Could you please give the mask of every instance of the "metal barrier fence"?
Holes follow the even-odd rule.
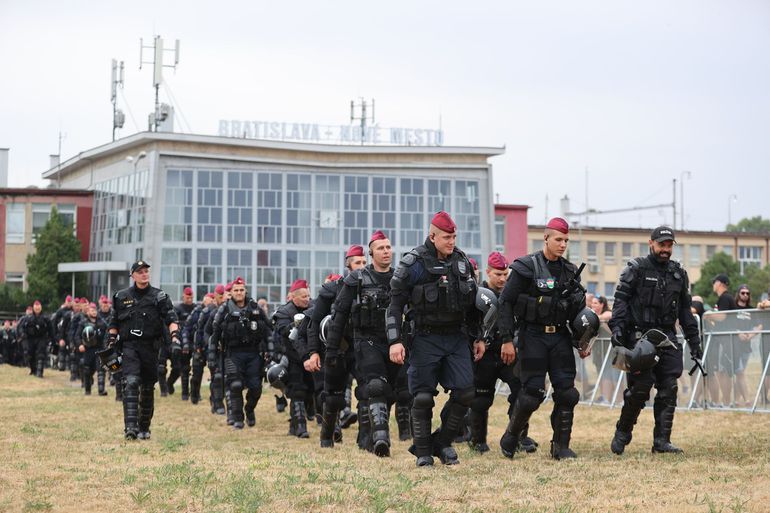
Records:
[[[684,345],[683,356],[684,372],[679,381],[678,407],[686,409],[714,409],[730,411],[761,412],[770,413],[770,310],[751,309],[722,312],[707,312],[699,323],[704,354],[703,366],[706,370],[706,377],[697,368],[692,375],[687,374],[695,366],[680,330],[678,334],[678,342]],[[591,406],[620,407],[623,402],[623,392],[626,387],[625,374],[612,366],[610,336],[608,328],[603,324],[590,356],[581,360],[575,351],[577,374],[575,385],[581,394],[581,403]],[[500,385],[497,392],[505,394],[507,389],[506,385]]]

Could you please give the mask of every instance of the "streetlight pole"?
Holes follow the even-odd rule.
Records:
[[[728,225],[732,224],[731,215],[731,206],[734,201],[737,201],[737,195],[733,194],[731,194],[728,198]]]
[[[689,180],[691,177],[691,171],[682,171],[680,174],[680,229],[683,230],[685,222],[684,197],[684,179],[685,175]]]

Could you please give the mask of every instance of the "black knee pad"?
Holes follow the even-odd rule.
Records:
[[[346,403],[344,393],[338,394],[328,394],[325,400],[325,404],[330,411],[342,411],[346,407]]]
[[[481,394],[477,392],[470,405],[471,409],[478,412],[487,411],[492,406],[494,397],[492,393],[488,392]]]
[[[469,386],[468,388],[452,390],[450,394],[450,400],[464,407],[467,407],[471,405],[471,403],[475,397],[475,388]]]
[[[669,401],[673,400],[675,403],[678,392],[678,387],[675,381],[666,381],[657,387],[657,396],[660,400]]]
[[[259,387],[258,388],[248,389],[247,394],[247,400],[250,400],[256,403],[260,398],[262,394],[262,389],[263,388]]]
[[[241,381],[239,380],[233,380],[229,385],[229,390],[233,393],[239,393],[242,391],[243,385]]]
[[[413,402],[413,408],[420,409],[432,410],[435,404],[433,394],[426,392],[418,392],[415,396]]]
[[[543,390],[539,389],[523,388],[519,394],[517,400],[520,406],[524,411],[533,412],[537,410],[545,398],[545,394]]]
[[[367,389],[369,398],[382,398],[387,399],[391,394],[391,388],[390,384],[383,380],[379,378],[374,378],[367,383]]]
[[[642,404],[648,400],[650,395],[651,385],[635,383],[632,387],[624,392],[624,399],[627,401],[642,403]]]
[[[566,407],[568,409],[572,409],[578,404],[580,397],[578,390],[574,387],[564,389],[556,389],[553,393],[553,399],[556,404],[562,407]]]
[[[399,405],[403,406],[410,405],[412,401],[412,397],[408,390],[409,389],[401,389],[397,391],[396,397],[396,401]]]
[[[137,391],[139,390],[141,382],[140,377],[136,375],[129,375],[125,377],[125,388]]]
[[[366,385],[362,384],[357,384],[354,395],[358,401],[367,401],[369,396],[367,390]]]

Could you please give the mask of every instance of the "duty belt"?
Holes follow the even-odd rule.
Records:
[[[427,334],[446,335],[455,334],[459,333],[461,329],[461,325],[423,325],[419,326],[416,326],[415,331],[418,334]]]
[[[543,332],[547,334],[552,334],[556,333],[560,330],[565,328],[565,326],[553,325],[528,324],[527,324],[526,327],[528,329],[535,332]]]

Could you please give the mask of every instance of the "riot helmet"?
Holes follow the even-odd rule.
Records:
[[[658,344],[653,343],[648,337],[649,332],[646,332],[636,343],[633,349],[629,349],[624,347],[615,347],[612,363],[614,367],[627,372],[636,373],[653,368],[658,362],[660,358],[657,353],[657,348],[670,341],[664,334],[665,340],[661,340],[656,334],[652,334],[652,340],[657,340]],[[649,330],[654,331],[661,333],[657,330]]]
[[[475,303],[477,309],[481,312],[483,317],[482,326],[485,337],[489,334],[494,327],[498,316],[498,298],[490,289],[478,286]]]
[[[113,345],[104,349],[96,352],[97,357],[98,356],[103,367],[114,373],[120,370],[122,366],[122,356]]]
[[[572,337],[577,348],[585,351],[590,349],[593,342],[598,333],[600,321],[596,313],[591,308],[585,307],[576,317],[573,321],[571,327]]]
[[[284,354],[278,362],[271,360],[267,365],[266,372],[266,376],[270,386],[282,391],[285,390],[288,379],[288,359]]]
[[[89,324],[84,327],[81,333],[81,340],[83,344],[88,347],[93,347],[96,343],[97,334],[94,326]]]
[[[318,333],[319,338],[325,345],[327,341],[327,337],[329,332],[332,316],[333,315],[329,314],[322,319],[319,328],[319,335]]]

